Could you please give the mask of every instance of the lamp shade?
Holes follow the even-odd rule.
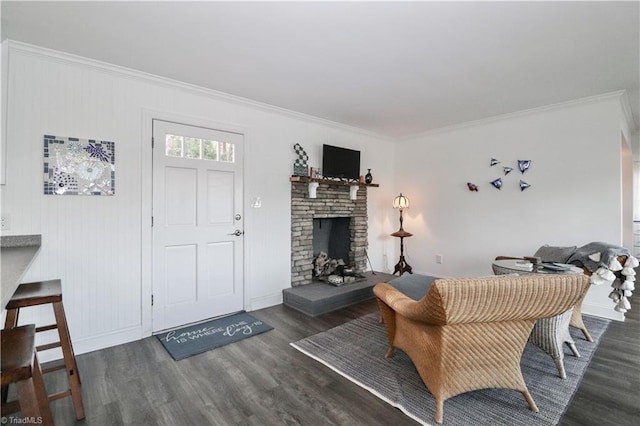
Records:
[[[397,208],[402,209],[409,208],[410,203],[408,198],[400,193],[400,195],[394,199],[393,204],[393,208]]]

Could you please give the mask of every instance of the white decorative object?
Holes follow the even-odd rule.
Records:
[[[309,169],[308,168],[308,155],[299,143],[294,144],[294,150],[297,157],[294,162],[294,175],[299,176],[308,176]]]
[[[635,289],[634,282],[633,280],[626,279],[620,286],[619,289],[623,290],[627,290],[632,291]]]
[[[639,266],[640,265],[640,261],[636,258],[632,256],[629,256],[624,266],[634,268]]]
[[[357,192],[359,188],[359,186],[357,185],[351,185],[350,188],[350,200],[356,200],[357,198]]]
[[[614,272],[620,271],[624,268],[623,267],[617,258],[613,258],[610,265],[609,266],[609,270],[613,271]]]
[[[611,261],[608,269],[604,267],[600,267],[591,277],[592,284],[601,284],[607,282],[610,273],[616,278],[611,284],[613,291],[609,294],[609,298],[611,298],[616,305],[614,310],[621,313],[627,312],[631,307],[628,298],[632,296],[635,286],[634,284],[636,273],[635,269],[640,263],[634,256],[628,256],[623,267],[617,259]],[[620,272],[617,276],[612,271]]]
[[[315,199],[316,197],[317,199],[317,189],[319,185],[319,183],[317,182],[310,182],[308,185],[309,198]]]
[[[627,311],[631,308],[630,303],[626,297],[622,297],[618,302],[616,307],[614,309],[619,312],[623,313]]]
[[[629,266],[625,266],[622,270],[622,272],[621,273],[626,276],[634,276],[636,275],[635,268],[633,268]]]
[[[343,277],[339,275],[329,275],[327,280],[328,280],[329,283],[335,285],[339,285],[343,283]]]
[[[600,267],[591,277],[591,283],[594,285],[608,284],[612,284],[616,278],[614,273],[604,267]]]

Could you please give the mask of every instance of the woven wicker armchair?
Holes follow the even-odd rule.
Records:
[[[520,367],[520,359],[536,319],[555,316],[570,309],[584,292],[589,284],[588,278],[582,275],[540,275],[436,280],[422,299],[416,302],[387,283],[377,284],[374,289],[387,330],[390,346],[386,357],[392,357],[395,346],[408,354],[426,386],[436,400],[435,421],[441,424],[443,420],[443,404],[446,399],[465,392],[488,388],[503,388],[516,390],[523,394],[531,410],[537,412],[537,407],[524,382]]]
[[[580,357],[580,354],[570,333],[569,328],[570,325],[581,330],[588,342],[594,342],[583,321],[582,314],[582,304],[587,293],[586,289],[572,309],[555,317],[538,319],[535,324],[529,339],[530,342],[537,346],[552,357],[561,378],[566,379],[566,374],[563,361],[564,357],[563,343],[568,346],[574,356]],[[493,270],[496,275],[509,274],[514,273],[513,269],[504,268],[494,263],[492,265]],[[527,260],[531,261],[534,258],[525,258],[502,256],[498,256],[494,260]],[[534,271],[529,272],[519,271],[518,275],[534,275],[538,273]],[[590,276],[590,273],[584,275]]]
[[[507,259],[522,260],[527,260],[531,261],[536,258],[544,262],[553,262],[566,263],[571,260],[570,256],[577,248],[576,246],[570,247],[559,247],[541,246],[532,257],[497,256],[494,260],[503,260]],[[581,309],[582,303],[586,295],[586,291],[582,298],[576,304],[571,315],[570,326],[574,327],[581,330],[586,340],[593,343],[593,340],[583,321]],[[514,270],[502,268],[494,264],[492,266],[493,270],[496,275],[507,274],[512,274]],[[591,277],[593,273],[585,266],[581,262],[577,262],[576,266],[580,267],[586,276]],[[626,255],[619,255],[616,259],[621,265],[625,265],[629,257]],[[519,274],[527,274],[527,272],[519,272]],[[576,354],[575,348],[570,349]]]
[[[587,341],[594,342],[588,330],[584,324],[582,316],[582,304],[587,293],[586,291],[576,304],[572,312],[569,325],[578,329],[581,330]],[[493,273],[497,275],[508,274],[512,274],[514,270],[502,268],[496,264],[492,264]],[[527,260],[532,258],[503,256],[497,256],[494,260],[503,260],[507,259],[520,260]],[[535,274],[535,272],[530,272],[518,271],[518,275],[528,275]],[[582,268],[586,276],[591,276],[591,272],[586,268]],[[626,259],[626,256],[621,256],[620,259]],[[571,350],[576,354],[575,350],[572,346]],[[571,337],[567,334],[565,335],[570,337]]]

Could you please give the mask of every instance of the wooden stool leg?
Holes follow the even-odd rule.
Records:
[[[6,314],[5,325],[4,329],[9,329],[13,328],[17,325],[18,319],[18,309],[8,309]],[[8,386],[2,386],[1,391],[1,400],[3,404],[7,402],[8,394]]]
[[[9,329],[14,328],[17,326],[18,320],[18,315],[19,309],[8,309],[7,312],[6,316],[4,329]]]
[[[60,314],[59,314],[61,318],[56,317],[57,324],[61,324],[65,331],[65,335],[68,337],[67,339],[69,347],[69,351],[73,364],[74,371],[79,383],[81,384],[81,378],[72,344],[69,332],[68,324],[66,319],[66,315],[64,312],[64,308],[62,302],[59,303]],[[61,329],[58,325],[58,331],[61,343],[62,345],[62,340]],[[54,313],[56,308],[56,304],[54,302]]]
[[[25,380],[22,380],[16,383],[17,392],[20,411],[23,417],[41,418],[40,409],[38,403],[38,399],[36,395],[33,377]]]
[[[54,425],[53,417],[49,405],[49,398],[45,387],[39,362],[37,357],[37,353],[34,353],[33,371],[32,375],[35,393],[40,409],[40,415],[42,418],[42,425]]]
[[[61,346],[72,398],[77,420],[82,420],[85,416],[81,392],[81,386],[76,362],[69,334],[62,302],[54,302],[53,306],[56,319]]]

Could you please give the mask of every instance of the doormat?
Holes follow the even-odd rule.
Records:
[[[156,336],[171,356],[176,361],[214,349],[273,329],[271,326],[244,312],[205,322],[170,331]]]

